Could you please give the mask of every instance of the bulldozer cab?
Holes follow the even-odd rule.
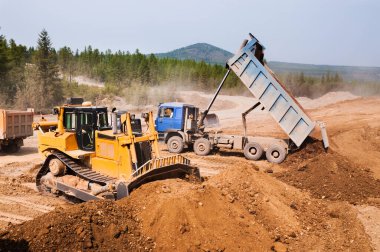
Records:
[[[108,119],[107,108],[105,107],[64,107],[63,123],[64,127],[68,132],[75,132],[77,140],[78,146],[81,150],[90,151],[95,151],[95,130],[107,130],[111,128],[109,125]]]

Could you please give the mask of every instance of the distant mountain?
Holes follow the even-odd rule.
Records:
[[[162,58],[174,58],[183,60],[188,59],[198,61],[204,61],[211,64],[225,64],[226,62],[233,54],[225,50],[209,44],[205,43],[198,43],[185,47],[181,48],[165,53],[157,53],[156,56]]]
[[[282,73],[295,72],[302,72],[306,75],[310,76],[319,77],[329,72],[335,74],[333,73],[338,73],[343,79],[348,80],[374,81],[380,81],[380,67],[371,67],[349,66],[323,65],[304,64],[294,63],[279,62],[275,61],[271,61],[267,63],[273,71],[278,74]]]
[[[268,62],[268,64],[273,71],[278,74],[292,72],[302,72],[306,75],[310,76],[319,77],[329,72],[333,74],[338,73],[343,79],[348,80],[375,81],[380,81],[380,67],[369,67],[347,66],[323,65],[304,64],[296,63],[292,63],[273,61]],[[162,58],[190,59],[197,61],[204,61],[211,64],[219,64],[224,65],[233,55],[232,53],[212,45],[205,43],[199,43],[181,48],[165,53],[157,53],[156,56]]]

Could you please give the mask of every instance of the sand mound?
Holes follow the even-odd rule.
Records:
[[[343,131],[337,133],[331,137],[334,148],[338,153],[348,158],[352,162],[370,170],[374,173],[374,178],[380,179],[380,127],[367,127],[369,126],[355,129],[351,129]]]
[[[102,201],[100,202],[90,202],[74,206],[67,209],[59,209],[17,226],[13,226],[9,229],[1,234],[0,247],[0,251],[24,251],[28,250],[35,251],[55,250],[68,251],[75,251],[87,249],[100,250],[127,250],[131,251],[142,250],[150,250],[154,246],[153,241],[140,234],[139,229],[139,222],[134,213],[133,209],[128,205],[118,205],[112,201]]]
[[[379,197],[380,193],[380,181],[373,178],[369,169],[359,167],[351,162],[346,158],[331,149],[327,152],[323,151],[322,143],[318,141],[314,141],[299,151],[293,154],[288,156],[287,160],[281,165],[287,170],[277,174],[276,177],[285,182],[296,187],[310,191],[313,196],[317,198],[325,198],[331,200],[340,200],[347,201],[354,204],[365,203],[371,198]]]
[[[356,219],[356,212],[349,204],[340,202],[327,204],[322,200],[317,200],[309,197],[309,195],[283,183],[274,178],[243,165],[239,168],[231,169],[212,178],[207,182],[215,185],[221,189],[223,194],[228,198],[232,196],[235,200],[237,204],[241,204],[251,216],[267,230],[273,240],[273,246],[277,246],[280,243],[291,251],[326,250],[340,250],[344,248],[349,248],[355,250],[360,250],[363,248],[371,249],[369,243],[362,226]],[[349,231],[345,228],[348,224],[351,228]],[[355,243],[350,242],[352,239]]]
[[[305,109],[313,109],[325,106],[344,101],[349,100],[353,100],[359,98],[359,96],[354,95],[349,92],[345,91],[340,91],[336,92],[330,92],[320,97],[315,99],[311,99],[307,97],[298,97],[297,99],[302,105]]]
[[[229,200],[222,195],[219,190],[206,184],[198,185],[191,184],[178,180],[166,180],[144,185],[133,194],[125,202],[126,204],[130,203],[137,206],[139,210],[138,216],[142,219],[142,229],[144,233],[151,237],[153,237],[157,244],[157,250],[162,251],[195,251],[197,250],[212,251],[237,250],[250,251],[257,249],[262,250],[269,250],[272,244],[271,239],[267,231],[250,217],[243,207],[233,204],[231,199]],[[253,239],[241,239],[237,244],[236,237],[256,237]]]

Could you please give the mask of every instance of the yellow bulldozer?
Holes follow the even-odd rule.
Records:
[[[145,183],[168,178],[182,178],[190,176],[200,177],[198,169],[190,165],[190,161],[181,155],[176,155],[165,157],[160,156],[158,144],[158,134],[155,128],[152,112],[141,114],[148,128],[143,133],[141,120],[126,112],[121,114],[113,110],[111,115],[112,125],[109,121],[109,115],[106,107],[94,106],[80,98],[72,98],[67,101],[65,105],[53,108],[53,113],[57,115],[57,122],[41,121],[33,124],[34,130],[39,130],[38,137],[38,151],[46,158],[36,177],[36,184],[39,191],[68,196],[84,201],[100,199],[118,199],[128,196],[130,192]]]

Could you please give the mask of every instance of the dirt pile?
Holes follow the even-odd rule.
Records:
[[[311,99],[306,97],[298,97],[297,99],[302,105],[305,109],[313,109],[325,106],[344,101],[357,99],[360,97],[352,94],[352,93],[345,91],[339,91],[337,92],[330,92],[320,97],[315,99]]]
[[[338,153],[348,158],[352,162],[359,165],[372,171],[375,178],[380,179],[380,157],[379,153],[380,147],[380,127],[376,126],[372,127],[366,126],[363,127],[339,131],[331,137],[334,148]],[[377,120],[372,121],[375,123]]]
[[[361,224],[356,218],[357,213],[355,209],[347,203],[336,202],[336,203],[327,202],[322,200],[310,198],[308,194],[300,191],[281,182],[276,179],[265,174],[257,171],[248,166],[242,165],[238,168],[233,168],[210,179],[208,183],[212,184],[221,189],[222,193],[228,198],[233,198],[236,204],[241,204],[255,221],[265,228],[274,242],[272,246],[281,246],[291,251],[296,251],[319,250],[323,251],[330,250],[344,250],[348,249],[353,250],[370,250],[369,242]]]
[[[380,194],[380,181],[373,178],[372,174],[370,169],[361,167],[351,162],[346,158],[333,150],[324,151],[320,141],[315,141],[308,144],[301,150],[288,156],[285,162],[281,165],[286,171],[278,173],[274,176],[285,182],[296,187],[310,191],[313,196],[320,199],[327,199],[332,200],[347,201],[354,204],[359,204],[366,203],[372,198],[378,198]]]
[[[234,199],[224,197],[218,189],[207,184],[196,185],[187,183],[180,180],[165,180],[144,185],[133,193],[130,198],[119,203],[131,204],[135,205],[139,211],[138,214],[142,221],[142,229],[144,233],[153,238],[156,242],[158,251],[238,251],[269,250],[273,243],[267,231],[258,223],[254,219],[243,207],[238,204],[233,204]],[[247,237],[241,239],[237,242],[237,237]]]
[[[0,251],[53,251],[57,250],[64,251],[75,251],[88,249],[97,250],[109,250],[150,251],[154,246],[154,242],[149,238],[142,235],[139,231],[139,221],[136,216],[132,207],[128,205],[119,205],[112,201],[102,201],[100,202],[90,202],[74,206],[67,209],[59,209],[30,221],[12,227],[2,233],[0,243]]]

